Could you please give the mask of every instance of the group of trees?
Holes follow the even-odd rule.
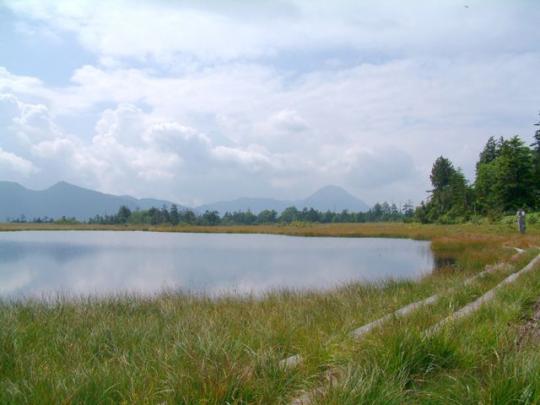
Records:
[[[52,218],[50,218],[46,216],[44,217],[38,217],[30,219],[28,219],[24,214],[20,216],[15,218],[7,218],[7,222],[14,223],[53,223],[56,221]]]
[[[99,215],[89,220],[90,224],[139,224],[158,225],[162,224],[173,225],[183,224],[188,225],[205,225],[209,226],[220,225],[241,225],[274,224],[280,223],[287,224],[295,222],[326,223],[367,222],[378,222],[412,220],[414,213],[414,206],[409,202],[399,209],[395,204],[383,203],[376,203],[373,208],[366,212],[350,212],[346,210],[341,212],[319,211],[312,208],[305,208],[301,210],[291,206],[280,213],[274,210],[265,210],[257,214],[250,211],[227,212],[221,217],[217,211],[207,211],[201,214],[197,214],[191,210],[179,210],[175,204],[169,209],[165,206],[160,209],[152,208],[148,210],[132,211],[123,205],[115,215]]]
[[[180,210],[174,203],[169,210],[165,205],[160,209],[156,208],[152,208],[148,210],[139,210],[133,211],[125,206],[121,206],[116,215],[98,215],[87,222],[94,224],[148,224],[150,225],[165,224],[177,225],[181,223],[190,224],[202,223],[211,225],[215,220],[214,216],[209,213],[204,218],[198,217],[192,210]]]
[[[529,147],[518,135],[508,139],[502,137],[498,139],[490,137],[480,155],[476,167],[476,177],[474,183],[469,183],[459,168],[455,168],[451,161],[441,156],[434,163],[430,177],[433,188],[427,202],[420,205],[416,210],[415,217],[422,222],[458,222],[469,219],[474,216],[485,216],[496,218],[509,213],[513,213],[520,208],[528,210],[540,209],[540,128],[535,133],[533,142]],[[540,126],[540,122],[534,125]]]
[[[29,219],[24,215],[14,218],[7,218],[7,222],[14,223],[18,223],[22,224],[26,223],[49,224],[62,224],[67,225],[81,223],[76,218],[63,216],[55,219],[47,216],[41,217],[36,217]]]

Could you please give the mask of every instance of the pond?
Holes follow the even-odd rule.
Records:
[[[252,234],[201,234],[179,233],[71,231],[0,232],[0,297],[7,298],[34,297],[49,297],[56,294],[71,296],[87,295],[104,296],[121,293],[154,294],[168,288],[211,295],[252,293],[258,295],[268,291],[285,288],[299,290],[332,288],[351,281],[370,282],[388,279],[415,279],[433,270],[434,261],[429,242],[402,239],[360,238],[300,237]]]

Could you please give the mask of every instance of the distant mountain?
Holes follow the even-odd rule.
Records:
[[[350,211],[359,212],[367,211],[369,208],[367,204],[340,187],[336,186],[326,186],[317,191],[305,199],[297,200],[279,200],[267,198],[244,198],[228,201],[222,201],[210,204],[203,205],[196,208],[197,212],[203,212],[207,210],[214,210],[222,214],[226,212],[243,211],[249,210],[256,214],[266,209],[272,209],[278,212],[283,211],[286,207],[294,206],[299,209],[308,208],[313,208],[322,211],[333,211],[340,212],[345,209]]]
[[[168,201],[149,199],[138,199],[128,196],[116,196],[87,189],[64,182],[60,182],[45,190],[37,191],[28,189],[16,183],[10,182],[0,182],[0,221],[17,218],[23,215],[30,219],[40,217],[59,218],[63,216],[85,220],[98,215],[110,215],[116,213],[123,204],[132,210],[138,209],[148,209],[153,207],[169,206],[173,204]]]
[[[117,213],[119,208],[123,205],[133,210],[139,209],[143,210],[155,207],[159,208],[164,205],[170,207],[173,202],[155,199],[139,199],[129,196],[119,196],[103,193],[80,187],[64,182],[60,182],[47,189],[39,191],[28,189],[15,182],[0,182],[0,222],[24,216],[28,219],[49,217],[57,220],[63,216],[86,220],[97,215],[109,215]],[[251,210],[255,215],[266,209],[274,210],[281,213],[286,207],[294,206],[299,209],[312,208],[322,211],[341,211],[346,209],[350,211],[367,211],[369,207],[362,201],[340,187],[327,185],[305,199],[288,201],[266,198],[242,198],[230,201],[224,201],[203,205],[193,209],[200,214],[207,210],[216,211],[220,213]],[[189,208],[177,204],[180,210]]]
[[[331,185],[321,188],[310,196],[303,200],[297,201],[294,205],[300,208],[306,207],[324,211],[331,210],[329,211],[340,212],[344,210],[359,212],[367,211],[369,208],[367,204],[344,189],[340,187]]]
[[[291,201],[284,201],[268,198],[241,198],[228,201],[223,201],[202,205],[195,208],[195,212],[202,213],[206,211],[218,211],[221,215],[227,212],[248,211],[248,210],[256,214],[266,209],[280,212],[289,206],[293,205]]]

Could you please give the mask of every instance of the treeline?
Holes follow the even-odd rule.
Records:
[[[7,222],[14,223],[53,223],[57,222],[52,218],[47,217],[38,217],[30,219],[27,219],[25,215],[22,215],[13,219],[8,217]],[[63,217],[64,221],[67,218]]]
[[[540,129],[535,132],[533,144],[527,145],[518,135],[508,139],[490,137],[476,162],[476,173],[475,182],[469,183],[460,169],[455,167],[449,159],[441,156],[434,163],[430,177],[433,188],[427,201],[416,208],[415,219],[424,223],[436,222],[443,223],[465,222],[481,216],[496,220],[506,214],[512,214],[522,208],[527,211],[540,210]],[[535,125],[540,127],[540,122]]]
[[[24,216],[7,221],[14,223],[39,223],[78,224],[82,223],[108,225],[121,225],[125,224],[142,225],[198,225],[205,226],[228,225],[288,224],[296,222],[311,223],[354,223],[377,222],[397,222],[401,221],[410,222],[414,220],[415,210],[413,203],[409,201],[400,208],[395,204],[384,203],[376,203],[368,212],[352,212],[345,210],[338,212],[316,210],[312,208],[305,208],[301,210],[291,206],[280,213],[274,210],[264,210],[258,214],[248,211],[227,212],[221,217],[217,211],[209,211],[199,214],[191,210],[179,209],[174,203],[170,209],[164,205],[161,209],[155,208],[144,210],[131,210],[125,206],[120,207],[117,213],[112,215],[98,215],[86,221],[80,221],[74,218],[63,217],[54,219],[48,217],[28,219]]]
[[[7,222],[12,223],[17,223],[22,224],[26,223],[47,224],[62,224],[66,225],[73,224],[80,224],[81,222],[74,217],[69,217],[63,216],[57,219],[51,218],[47,216],[43,217],[35,217],[29,220],[24,214],[16,218],[7,218]]]
[[[412,221],[415,213],[413,203],[408,203],[399,209],[396,205],[385,202],[377,204],[367,212],[350,212],[346,210],[341,212],[321,211],[310,208],[300,210],[295,207],[290,207],[279,213],[274,210],[264,210],[257,214],[250,211],[227,212],[221,217],[217,211],[208,211],[198,214],[191,210],[179,210],[175,204],[169,209],[165,206],[160,209],[155,208],[133,211],[123,205],[115,215],[99,215],[89,220],[89,224],[106,224],[110,225],[131,224],[137,225],[141,224],[152,225],[200,225],[205,226],[228,225],[288,224],[296,222],[321,223],[351,223],[405,221]]]
[[[406,204],[400,209],[394,204],[384,203],[376,203],[368,212],[350,212],[346,210],[340,212],[324,211],[319,211],[312,208],[305,208],[301,210],[294,207],[287,208],[280,213],[274,210],[264,210],[258,214],[248,211],[227,212],[221,217],[217,211],[208,211],[198,214],[191,210],[179,210],[175,204],[169,209],[165,207],[139,211],[132,211],[126,207],[120,207],[116,215],[98,215],[87,222],[93,224],[116,225],[122,224],[147,225],[203,225],[209,226],[222,225],[250,225],[273,224],[288,224],[296,222],[323,223],[368,222],[382,222],[412,220],[414,216],[414,207],[411,202]]]

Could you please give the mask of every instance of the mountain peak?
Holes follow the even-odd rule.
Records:
[[[61,181],[44,190],[38,191],[27,189],[17,183],[5,182],[0,182],[0,222],[10,218],[16,218],[24,215],[29,218],[46,217],[52,218],[73,217],[83,220],[99,215],[111,215],[116,213],[121,206],[126,206],[131,209],[148,209],[152,207],[159,207],[173,204],[167,201],[147,199],[137,199],[132,197],[111,195],[78,186],[64,181]]]
[[[25,189],[23,186],[16,182],[10,181],[0,181],[0,185],[1,187],[10,188]]]
[[[312,195],[321,194],[344,194],[351,195],[349,192],[342,187],[335,185],[327,185],[323,187],[322,187],[313,193]]]
[[[60,189],[73,188],[82,188],[74,185],[65,181],[60,181],[56,183],[48,188],[48,190]]]
[[[340,186],[332,185],[328,185],[321,188],[299,203],[305,207],[317,209],[323,211],[340,211],[344,210],[353,211],[365,211],[369,209],[366,203],[356,197]]]
[[[278,212],[283,211],[286,207],[294,206],[298,209],[309,208],[313,208],[320,211],[329,211],[339,212],[346,210],[353,212],[360,212],[367,211],[369,208],[366,203],[356,197],[340,186],[332,185],[327,185],[316,191],[307,198],[291,201],[268,198],[243,198],[227,201],[221,201],[211,204],[204,205],[197,208],[197,211],[202,212],[206,210],[217,210],[222,216],[225,212],[244,211],[249,210],[256,214],[266,209],[272,209]]]

